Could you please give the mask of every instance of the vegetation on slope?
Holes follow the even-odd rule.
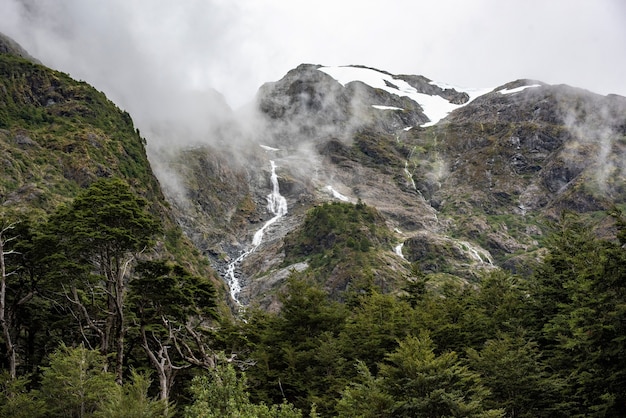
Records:
[[[163,225],[165,251],[198,274],[214,276],[207,262],[185,237],[173,219],[158,182],[152,171],[146,155],[145,142],[127,112],[121,110],[103,94],[84,82],[75,81],[67,75],[13,55],[0,54],[0,171],[0,201],[3,207],[18,212],[37,211],[41,216],[53,210],[61,203],[71,200],[79,191],[101,178],[122,178],[129,184],[134,192],[148,200],[150,212],[159,217]]]
[[[360,202],[356,204],[337,202],[331,202],[317,206],[310,210],[301,226],[286,236],[284,245],[285,257],[284,263],[285,267],[305,260],[309,265],[308,274],[316,277],[337,295],[346,290],[355,292],[375,286],[388,290],[393,289],[402,278],[401,274],[389,268],[385,255],[392,247],[392,234],[387,227],[384,219],[375,209]]]

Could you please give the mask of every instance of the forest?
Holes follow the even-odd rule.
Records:
[[[617,417],[626,415],[626,217],[616,208],[609,213],[615,221],[611,236],[599,238],[579,215],[565,213],[551,227],[551,234],[545,243],[546,253],[527,278],[501,270],[488,272],[475,283],[433,283],[416,263],[401,289],[384,293],[373,280],[331,296],[315,273],[293,272],[286,291],[278,296],[283,307],[276,313],[250,307],[233,316],[218,313],[216,289],[210,280],[190,274],[188,267],[158,256],[163,237],[162,226],[143,200],[122,179],[99,179],[47,217],[20,212],[4,212],[0,221],[0,309],[1,341],[0,416],[7,417],[437,417]],[[348,213],[328,204],[328,217]],[[359,245],[357,250],[367,253],[369,246]]]

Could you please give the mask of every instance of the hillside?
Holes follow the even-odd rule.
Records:
[[[260,88],[252,107],[232,112],[217,92],[198,93],[194,111],[181,120],[156,118],[144,140],[130,116],[89,85],[41,65],[10,39],[0,38],[0,416],[157,416],[310,417],[417,416],[520,417],[625,416],[626,268],[626,97],[599,95],[573,87],[520,79],[492,89],[462,89],[414,75],[397,75],[364,66],[332,67],[304,64]]]
[[[107,99],[105,95],[84,82],[75,81],[67,75],[50,69],[34,61],[15,43],[4,37],[0,41],[0,152],[2,164],[2,175],[0,179],[0,200],[3,213],[32,213],[45,217],[62,204],[69,202],[81,191],[97,180],[105,178],[119,178],[128,182],[134,192],[148,200],[150,210],[164,225],[164,234],[160,246],[162,255],[182,263],[197,273],[213,278],[216,285],[224,292],[222,283],[179,228],[146,156],[145,140],[134,126],[131,116]]]
[[[228,142],[219,132],[207,134],[204,145],[182,151],[171,165],[186,186],[186,197],[171,199],[183,214],[193,208],[184,227],[224,275],[230,262],[251,248],[252,236],[272,215],[266,210],[266,196],[270,189],[270,159],[276,163],[280,193],[288,200],[288,213],[268,229],[261,244],[233,267],[242,284],[241,299],[246,303],[263,299],[281,287],[291,268],[310,270],[333,294],[348,287],[339,271],[318,271],[308,263],[325,254],[321,246],[297,261],[290,256],[292,236],[306,234],[305,219],[323,202],[361,202],[381,214],[390,237],[384,244],[373,248],[377,283],[387,290],[397,289],[398,277],[411,277],[416,266],[436,281],[476,281],[483,272],[501,268],[527,276],[543,254],[542,245],[552,223],[568,210],[592,219],[599,236],[610,234],[612,222],[606,215],[608,209],[625,205],[626,99],[620,96],[603,96],[564,85],[550,85],[532,80],[519,80],[491,89],[463,89],[432,81],[422,76],[396,75],[366,67],[326,67],[302,64],[277,81],[261,86],[255,101],[259,114],[253,118],[240,117],[242,127],[251,119],[254,129],[229,130]],[[336,252],[332,263],[340,263],[344,253]]]

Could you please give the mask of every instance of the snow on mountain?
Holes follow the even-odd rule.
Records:
[[[423,108],[424,112],[430,121],[421,125],[425,127],[434,125],[444,118],[452,111],[458,108],[466,105],[476,98],[492,90],[491,88],[485,89],[466,89],[442,83],[434,82],[429,83],[443,89],[453,89],[460,92],[464,92],[468,94],[470,98],[465,104],[455,104],[438,95],[431,95],[418,92],[418,90],[405,81],[394,77],[393,75],[370,68],[349,66],[336,66],[334,67],[320,67],[319,70],[331,76],[344,86],[349,83],[355,81],[359,81],[372,87],[373,88],[380,89],[395,95],[407,97],[416,102]],[[390,107],[373,105],[374,108],[385,110],[391,109]]]
[[[532,84],[534,85],[529,85],[521,86],[516,88],[499,90],[498,92],[502,94],[511,94],[515,93],[520,92],[528,88],[540,87],[542,85],[538,84]]]

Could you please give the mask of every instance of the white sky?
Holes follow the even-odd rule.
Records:
[[[419,74],[435,80],[468,87],[494,87],[519,78],[531,78],[554,84],[565,83],[604,94],[615,93],[626,96],[626,0],[261,0],[0,0],[0,31],[12,37],[46,64],[92,84],[133,115],[153,112],[190,111],[179,103],[187,98],[181,91],[214,88],[223,94],[231,106],[237,107],[251,100],[262,82],[277,80],[300,63],[331,65],[362,64],[398,74]],[[176,108],[166,104],[178,102]]]

